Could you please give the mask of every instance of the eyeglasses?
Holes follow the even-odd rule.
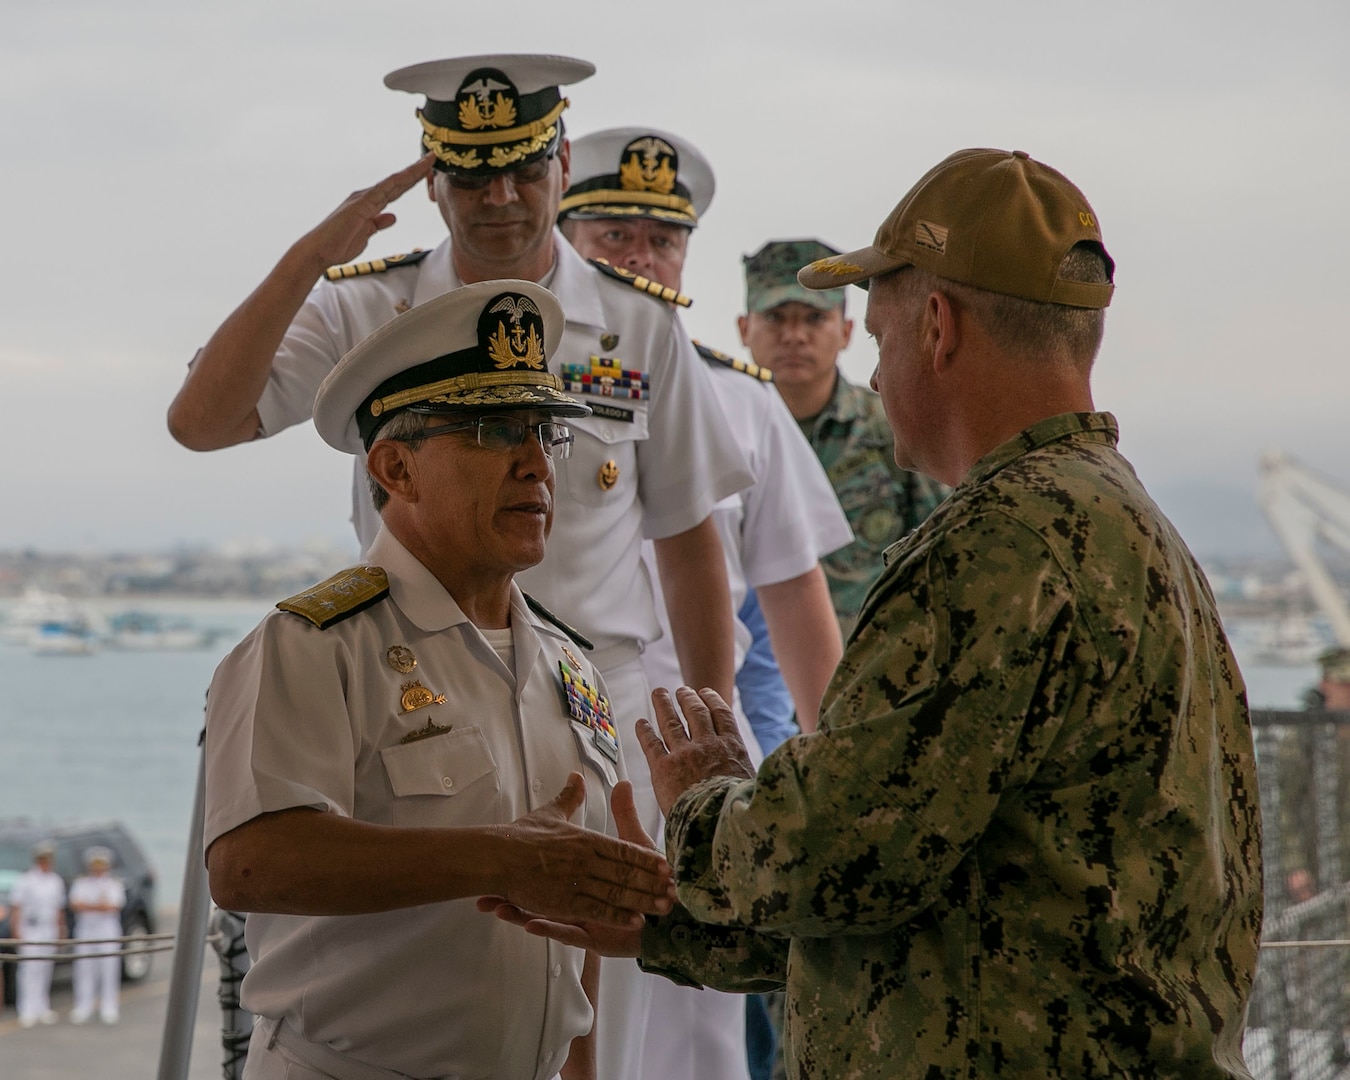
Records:
[[[493,451],[508,452],[519,448],[524,442],[528,432],[534,432],[546,454],[560,460],[569,458],[575,437],[566,425],[549,421],[529,424],[515,417],[489,415],[465,422],[427,429],[420,434],[406,437],[402,441],[410,442],[443,435],[468,431],[475,431],[477,444],[482,448]]]
[[[529,163],[505,169],[498,169],[472,173],[449,169],[443,170],[450,185],[459,190],[475,191],[486,189],[496,176],[507,176],[516,187],[537,183],[543,180],[548,176],[551,164],[556,155],[556,151]]]

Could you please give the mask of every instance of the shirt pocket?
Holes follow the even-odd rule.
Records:
[[[570,725],[578,745],[578,749],[582,763],[589,766],[601,777],[607,792],[611,791],[620,778],[617,763],[604,753],[596,743],[594,731],[583,723],[571,720]]]
[[[432,815],[450,815],[457,821],[479,820],[495,821],[500,786],[495,761],[481,729],[470,727],[384,748],[379,752],[395,801],[395,812],[401,799],[421,808],[418,813],[428,810],[424,797],[436,798],[442,804]],[[435,824],[423,819],[422,824]]]
[[[637,448],[648,436],[647,402],[580,395],[580,399],[593,407],[616,408],[631,414],[631,421],[618,420],[597,416],[567,418],[564,422],[576,433],[571,457],[557,463],[557,472],[569,496],[580,504],[590,507],[602,506],[614,499],[618,490],[632,490],[637,482]]]

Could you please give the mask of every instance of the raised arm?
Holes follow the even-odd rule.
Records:
[[[167,414],[171,436],[190,450],[213,450],[249,441],[257,436],[259,427],[257,404],[266,386],[273,359],[291,323],[315,283],[329,266],[350,261],[362,252],[373,234],[394,224],[395,216],[384,208],[430,174],[430,155],[368,188],[353,193],[319,225],[294,243],[254,292],[222,323],[195,359]]]

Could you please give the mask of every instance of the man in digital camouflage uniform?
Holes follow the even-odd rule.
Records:
[[[1261,857],[1256,775],[1244,686],[1202,571],[1118,452],[1115,418],[1094,410],[1088,375],[1100,343],[1114,273],[1089,203],[1065,177],[1021,153],[974,149],[954,154],[924,176],[883,223],[872,246],[803,269],[807,286],[869,283],[867,328],[879,343],[876,375],[900,461],[956,487],[927,523],[890,549],[827,694],[818,732],[788,741],[751,775],[727,709],[711,692],[677,691],[689,734],[668,696],[654,695],[656,725],[638,724],[656,791],[668,818],[665,842],[683,908],[640,931],[608,935],[555,925],[555,935],[638,953],[645,969],[725,989],[788,985],[788,1073],[813,1078],[1247,1077],[1241,1041],[1261,929]]]
[[[946,488],[921,474],[897,467],[893,454],[893,440],[877,393],[844,379],[837,358],[852,338],[853,322],[846,317],[845,289],[809,290],[796,281],[797,270],[806,263],[838,252],[817,240],[768,241],[755,255],[745,257],[746,313],[739,318],[740,337],[758,365],[773,371],[779,391],[826,471],[854,532],[854,542],[822,558],[836,614],[845,638],[853,625],[868,589],[881,571],[883,550],[925,519],[946,494]]]

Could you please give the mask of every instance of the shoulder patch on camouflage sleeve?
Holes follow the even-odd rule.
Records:
[[[522,594],[529,608],[539,617],[555,626],[580,647],[589,651],[594,649],[594,644],[574,628],[557,617],[542,604],[530,595]]]
[[[389,594],[388,577],[382,568],[373,566],[358,566],[343,570],[308,590],[278,603],[277,609],[305,618],[321,630],[325,629],[377,603]]]
[[[721,352],[695,340],[693,343],[697,352],[706,360],[745,374],[764,382],[773,382],[773,374],[769,369],[761,367],[752,361],[746,361]]]
[[[659,283],[625,269],[614,266],[604,259],[596,259],[588,260],[591,265],[610,278],[625,283],[633,288],[659,299],[683,307],[690,307],[693,301],[687,296]]]
[[[393,255],[368,261],[362,261],[339,266],[330,267],[326,272],[327,279],[334,282],[354,277],[379,273],[398,268],[415,265],[427,257],[431,251],[423,249],[417,249],[410,253]]]

